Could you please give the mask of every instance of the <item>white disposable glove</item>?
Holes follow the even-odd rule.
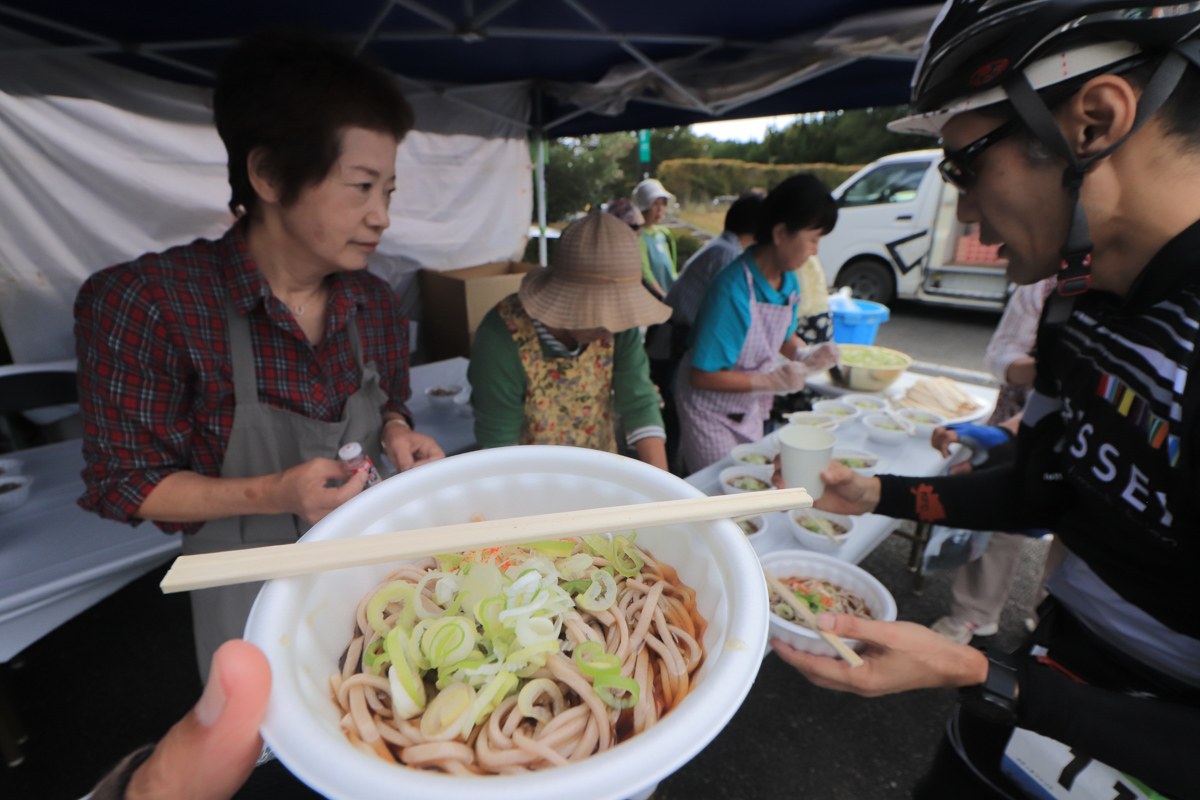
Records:
[[[821,371],[829,368],[837,364],[839,353],[838,346],[832,341],[805,348],[801,350],[797,350],[794,356],[795,361],[802,363],[811,371]]]
[[[808,369],[804,364],[796,361],[790,361],[769,373],[754,373],[750,375],[752,394],[771,394],[784,395],[796,392],[804,387]]]

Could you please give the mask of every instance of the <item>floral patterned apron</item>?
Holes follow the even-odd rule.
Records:
[[[759,440],[763,435],[763,423],[768,418],[774,399],[774,395],[711,391],[692,387],[690,380],[692,354],[690,350],[683,359],[676,376],[676,396],[681,424],[680,452],[689,471],[697,471],[725,457],[735,445]],[[751,270],[743,265],[749,291],[751,322],[741,350],[732,370],[745,373],[766,373],[774,369],[776,355],[782,346],[794,319],[799,298],[796,293],[791,293],[785,306],[756,301]]]
[[[548,357],[543,354],[541,343],[531,319],[514,293],[501,301],[497,309],[518,347],[528,381],[520,444],[569,445],[617,453],[613,422],[612,380],[614,341],[589,343],[577,357]]]

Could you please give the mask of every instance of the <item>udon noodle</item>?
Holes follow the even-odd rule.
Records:
[[[567,764],[604,750],[652,727],[690,692],[705,654],[701,644],[706,624],[697,611],[694,591],[681,582],[674,570],[633,545],[632,537],[616,536],[485,550],[399,567],[363,597],[356,610],[356,628],[338,673],[330,677],[332,694],[343,712],[342,728],[354,746],[394,763],[455,774],[510,774]]]
[[[806,577],[783,578],[782,583],[793,591],[797,599],[808,607],[814,613],[825,611],[848,614],[866,619],[872,619],[872,615],[865,601],[854,593],[828,581]],[[773,589],[770,594],[770,602],[773,612],[784,619],[807,626],[803,620],[796,619],[794,610]]]

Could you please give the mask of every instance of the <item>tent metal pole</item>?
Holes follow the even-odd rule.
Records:
[[[390,0],[385,0],[382,6],[374,19],[368,29],[360,39],[355,48],[355,54],[361,53],[378,32],[380,27],[392,10],[394,3]]]
[[[486,24],[492,19],[519,1],[520,0],[499,0],[497,2],[477,17],[472,20],[473,25],[477,30]]]
[[[450,31],[454,31],[456,27],[455,23],[450,19],[435,11],[426,7],[415,0],[393,0],[393,3],[407,9],[420,16]]]
[[[659,65],[622,37],[617,40],[618,45],[645,67],[681,94],[698,109],[713,117],[713,110],[691,91],[674,78]],[[574,10],[597,29],[605,33],[612,33],[602,21],[576,0],[562,0],[563,3]]]
[[[546,152],[544,131],[539,127],[535,132],[535,139],[537,146],[536,181],[537,185],[537,210],[539,230],[539,262],[544,268],[548,264],[546,232],[547,228],[546,211],[546,195],[545,172]]]

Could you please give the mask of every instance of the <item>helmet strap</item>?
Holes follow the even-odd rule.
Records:
[[[1075,297],[1090,289],[1091,253],[1093,249],[1086,216],[1080,201],[1082,183],[1090,165],[1114,152],[1150,118],[1158,111],[1177,85],[1189,60],[1194,60],[1192,53],[1185,55],[1173,50],[1164,58],[1147,84],[1139,101],[1134,121],[1129,131],[1109,147],[1084,159],[1078,158],[1043,100],[1037,93],[1023,72],[1016,73],[1005,85],[1005,89],[1016,112],[1036,138],[1067,163],[1063,176],[1063,185],[1067,189],[1072,208],[1072,217],[1067,239],[1060,251],[1062,261],[1056,293],[1050,297],[1043,324],[1060,325],[1071,315]]]

